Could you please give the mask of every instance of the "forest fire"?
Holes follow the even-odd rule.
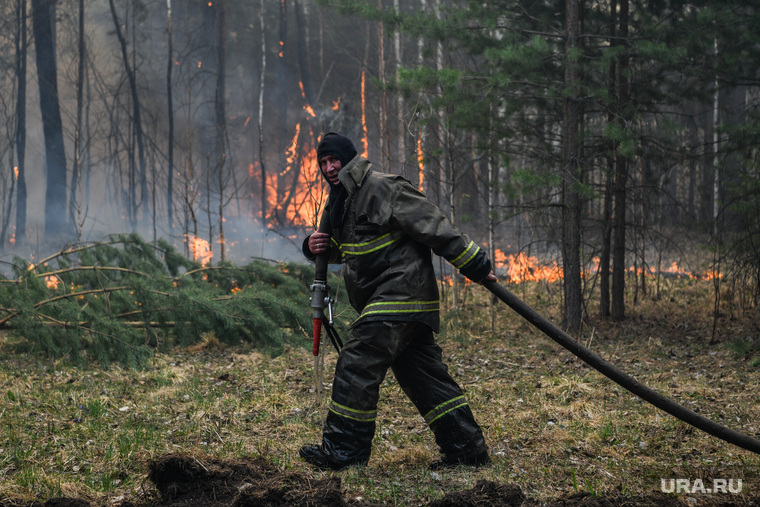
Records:
[[[500,277],[506,275],[506,281],[510,283],[520,283],[528,281],[546,281],[550,283],[560,280],[564,277],[563,269],[554,261],[542,264],[535,256],[529,256],[523,252],[515,254],[507,254],[496,248],[494,263]],[[657,270],[651,267],[644,270],[634,267],[627,268],[626,272],[640,276],[643,271],[644,276],[651,277],[659,276],[708,280],[723,277],[721,273],[708,270],[699,273],[687,270],[679,266],[677,262],[673,262],[669,267]],[[590,266],[583,268],[582,277],[587,278],[599,273],[599,257],[593,257]]]
[[[213,255],[209,242],[191,234],[187,234],[186,237],[187,243],[191,253],[194,262],[198,262],[203,265],[210,263]]]
[[[705,280],[711,280],[715,278],[722,278],[722,273],[712,270],[707,270],[700,272],[689,271],[681,267],[675,261],[668,267],[657,270],[651,267],[645,269],[632,267],[628,268],[628,273],[634,273],[639,277],[643,272],[645,276],[655,276],[659,273],[660,275],[668,277],[685,278]]]
[[[526,255],[523,251],[516,254],[506,254],[498,249],[495,252],[495,266],[506,270],[508,281],[512,283],[520,283],[526,281],[533,281],[544,280],[551,283],[558,280],[563,277],[562,269],[554,262],[548,265],[541,265],[536,257]]]
[[[295,226],[312,225],[320,205],[326,198],[326,190],[321,179],[316,158],[316,148],[309,143],[300,142],[302,135],[302,124],[298,123],[292,139],[286,151],[286,165],[280,173],[267,175],[268,200],[270,208],[274,215],[282,213],[287,222]],[[311,128],[307,128],[305,133],[307,139],[313,139],[313,133]],[[287,185],[287,189],[282,188],[285,178],[289,174],[291,183]]]

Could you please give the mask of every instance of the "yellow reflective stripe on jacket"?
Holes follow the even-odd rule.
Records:
[[[344,255],[361,255],[370,253],[391,245],[400,239],[404,234],[400,231],[393,231],[363,243],[343,243],[341,246]]]
[[[473,241],[470,242],[463,252],[457,257],[450,261],[457,269],[460,269],[470,262],[477,254],[481,248],[479,246],[475,245]]]
[[[385,315],[407,313],[430,312],[438,311],[439,307],[439,300],[431,301],[413,301],[407,302],[393,301],[377,302],[368,304],[361,313],[360,318],[370,315]]]
[[[350,419],[362,422],[374,422],[376,418],[377,412],[376,410],[357,410],[339,404],[333,401],[330,402],[329,410],[337,415]]]
[[[468,405],[464,395],[457,397],[449,400],[439,405],[424,415],[425,422],[429,425],[439,418],[456,409]]]

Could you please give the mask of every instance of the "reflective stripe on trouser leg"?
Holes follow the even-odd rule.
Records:
[[[432,331],[425,325],[416,325],[416,329],[411,329],[415,336],[407,348],[397,357],[392,366],[394,374],[400,385],[434,432],[436,441],[445,456],[453,458],[458,456],[476,454],[487,450],[485,440],[460,387],[448,372],[448,368],[443,361],[440,347],[436,344]]]

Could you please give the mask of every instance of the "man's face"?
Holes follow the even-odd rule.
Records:
[[[335,155],[326,155],[319,160],[319,165],[322,172],[325,177],[331,184],[336,185],[340,184],[338,177],[338,173],[342,167],[341,161]]]

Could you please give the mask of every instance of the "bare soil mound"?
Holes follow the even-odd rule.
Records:
[[[301,473],[279,471],[263,459],[225,460],[206,460],[202,462],[194,458],[180,455],[166,455],[151,463],[149,470],[149,478],[155,485],[161,496],[160,506],[182,507],[203,506],[209,507],[282,506],[288,505],[299,506],[335,506],[346,505],[341,490],[341,478],[313,479]]]

